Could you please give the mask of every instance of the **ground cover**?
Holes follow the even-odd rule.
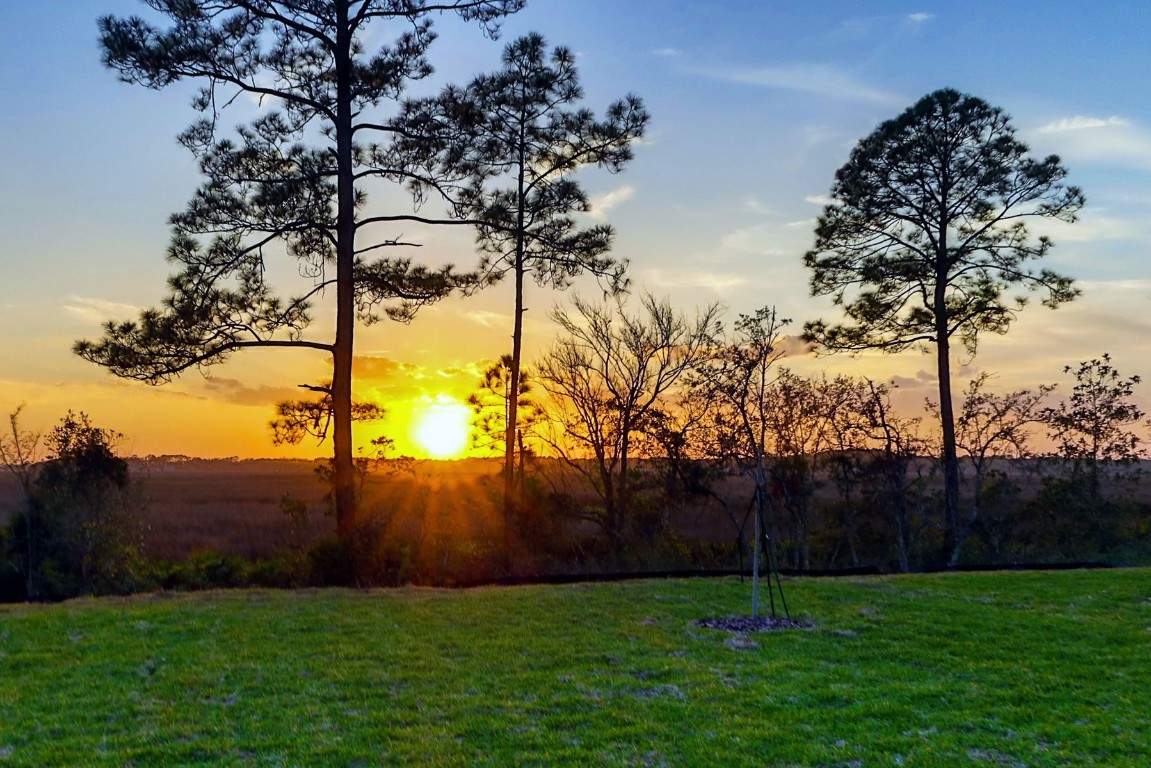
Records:
[[[666,580],[450,591],[412,588],[378,591],[238,591],[75,601],[53,606],[0,606],[0,766],[96,765],[371,766],[377,765],[1070,766],[1139,766],[1151,750],[1151,570],[949,574],[783,581],[794,613],[813,622],[814,629],[739,634],[699,627],[697,619],[747,612],[750,586],[736,579]]]

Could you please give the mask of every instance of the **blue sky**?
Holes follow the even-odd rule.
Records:
[[[960,375],[993,370],[1002,389],[1060,380],[1062,366],[1108,351],[1123,374],[1151,374],[1151,282],[1147,254],[1151,236],[1151,59],[1145,44],[1151,25],[1151,6],[1141,2],[1073,3],[981,2],[690,2],[678,0],[528,0],[528,9],[505,23],[504,41],[533,30],[576,51],[589,107],[598,111],[629,91],[643,96],[652,115],[650,134],[623,175],[583,174],[601,216],[617,228],[616,254],[629,259],[635,285],[669,297],[686,311],[714,300],[729,306],[728,317],[771,303],[797,322],[836,315],[826,300],[811,299],[802,260],[822,198],[855,142],[931,90],[951,86],[1003,107],[1035,154],[1058,153],[1089,200],[1079,224],[1045,228],[1056,242],[1050,265],[1081,280],[1084,297],[1061,310],[1028,309],[1008,336],[988,338]],[[277,398],[292,394],[294,384],[322,376],[324,360],[314,355],[249,354],[215,370],[211,382],[194,373],[160,390],[118,381],[69,353],[74,338],[98,335],[100,319],[125,318],[159,300],[164,288],[167,215],[183,206],[198,181],[193,161],[173,138],[193,119],[188,86],[155,92],[122,83],[99,63],[96,17],[151,12],[135,0],[58,0],[42,3],[0,2],[0,82],[5,98],[0,117],[0,324],[0,409],[28,401],[30,419],[47,425],[72,406],[130,435],[135,452],[286,455],[271,448],[264,425]],[[409,404],[465,396],[483,362],[505,351],[510,324],[506,286],[482,296],[437,304],[409,327],[381,324],[358,338],[375,397]],[[502,45],[446,17],[432,53],[437,87],[496,67]],[[796,361],[796,368],[863,374],[897,380],[906,401],[917,404],[932,391],[931,357],[908,354]],[[466,232],[423,232],[422,260],[468,264],[473,258]],[[528,358],[543,350],[552,334],[546,311],[564,296],[536,289],[529,299]],[[404,205],[403,197],[383,194],[372,205]]]

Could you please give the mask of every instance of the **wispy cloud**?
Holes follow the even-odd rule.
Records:
[[[825,195],[810,195],[803,198],[804,201],[810,204],[821,206],[835,205],[836,201],[835,199]]]
[[[294,387],[260,385],[251,387],[236,379],[230,378],[211,377],[203,379],[203,387],[210,397],[234,404],[248,406],[265,406],[283,401],[305,400],[319,397]]]
[[[63,305],[63,309],[85,320],[91,321],[104,322],[108,320],[124,320],[139,314],[142,309],[135,305],[116,302],[98,298],[73,296],[69,296],[66,304]]]
[[[682,271],[671,272],[658,269],[652,269],[647,272],[647,283],[660,288],[706,288],[716,291],[720,291],[736,287],[746,282],[746,278],[741,275],[727,273],[692,271],[688,272]]]
[[[1151,132],[1120,116],[1098,117],[1076,115],[1047,123],[1034,131],[1033,138],[1041,147],[1053,149],[1065,158],[1114,164],[1119,163],[1151,170]]]
[[[764,215],[772,213],[771,209],[766,206],[758,198],[749,198],[744,201],[743,208],[748,212],[760,215]]]
[[[934,14],[919,12],[909,14],[905,17],[908,22],[918,25],[930,20],[930,19],[934,18]]]
[[[1038,218],[1028,224],[1028,229],[1035,234],[1048,236],[1056,242],[1073,242],[1134,241],[1151,239],[1151,232],[1142,217],[1121,217],[1109,215],[1104,210],[1087,208],[1073,224],[1056,219]]]
[[[484,327],[503,326],[510,324],[511,320],[510,315],[484,310],[475,310],[462,313],[465,318],[475,323]]]
[[[833,99],[889,105],[903,103],[904,99],[898,95],[869,86],[850,72],[836,66],[825,64],[798,63],[756,68],[736,68],[705,70],[700,73],[724,81],[786,90],[799,91]]]
[[[1130,125],[1129,121],[1117,116],[1111,116],[1107,118],[1100,118],[1084,116],[1075,116],[1051,122],[1039,128],[1040,133],[1055,133],[1116,126],[1125,126]]]
[[[632,197],[635,189],[631,186],[624,186],[615,190],[591,197],[591,209],[588,214],[593,219],[600,220],[604,219],[609,211],[616,206]]]
[[[669,47],[666,47],[654,50],[651,53],[656,56],[663,57],[677,57],[681,55],[681,51],[677,49]]]

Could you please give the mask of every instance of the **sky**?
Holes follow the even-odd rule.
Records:
[[[1099,3],[963,2],[774,2],[743,0],[528,0],[526,9],[505,22],[501,40],[493,42],[450,16],[436,21],[440,36],[430,55],[437,74],[412,92],[423,94],[497,68],[503,44],[531,31],[575,51],[588,106],[597,113],[629,92],[642,96],[652,116],[648,134],[623,173],[585,172],[578,177],[594,201],[593,218],[614,225],[616,257],[629,259],[634,289],[668,297],[686,315],[711,302],[722,302],[728,320],[771,304],[800,331],[804,320],[839,317],[827,298],[812,298],[802,259],[833,178],[857,141],[932,90],[953,87],[1003,108],[1035,155],[1058,154],[1088,201],[1078,223],[1032,227],[1056,241],[1046,265],[1077,280],[1083,296],[1056,311],[1029,306],[1005,336],[984,336],[976,357],[956,354],[958,382],[986,370],[998,392],[1058,382],[1063,393],[1071,386],[1062,368],[1108,352],[1122,375],[1151,376],[1151,91],[1150,6],[1138,0]],[[200,180],[193,159],[174,139],[195,118],[189,85],[154,91],[123,83],[100,63],[96,18],[153,13],[137,0],[0,1],[0,408],[6,414],[24,402],[26,425],[46,430],[70,409],[86,411],[96,424],[122,432],[125,453],[303,457],[326,455],[327,446],[273,447],[268,426],[276,401],[301,395],[296,385],[322,380],[329,360],[317,351],[253,350],[159,388],[121,380],[70,353],[76,338],[97,338],[103,320],[125,320],[161,300],[170,266],[164,259],[168,215],[183,208]],[[471,298],[451,298],[424,310],[410,326],[384,322],[357,332],[357,391],[390,409],[384,430],[403,452],[419,453],[412,434],[422,419],[466,398],[486,365],[510,348],[511,286],[499,285]],[[897,384],[900,402],[913,411],[935,390],[932,356],[911,352],[793,359],[796,370],[872,376]],[[457,228],[401,233],[424,244],[413,256],[432,265],[475,263],[471,236]],[[544,351],[555,333],[547,314],[566,295],[532,286],[529,290],[525,355],[529,362]],[[408,204],[402,195],[384,191],[368,203],[374,211]],[[298,290],[290,266],[282,266],[285,294]],[[574,290],[594,297],[597,285],[583,280]],[[315,333],[322,338],[328,316],[320,310]],[[243,104],[224,121],[243,119]]]

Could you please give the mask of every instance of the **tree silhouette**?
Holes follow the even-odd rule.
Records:
[[[633,449],[637,436],[644,430],[646,417],[660,408],[668,393],[703,356],[716,331],[717,305],[709,306],[691,320],[675,312],[669,304],[644,293],[639,314],[629,314],[621,296],[606,304],[595,304],[573,297],[574,314],[558,308],[552,315],[563,331],[538,366],[538,378],[551,397],[549,417],[563,432],[549,442],[569,467],[585,477],[602,502],[585,510],[586,518],[600,527],[618,556],[622,553],[629,530],[632,497]]]
[[[972,494],[970,514],[959,522],[954,541],[954,548],[949,557],[949,565],[959,561],[964,543],[971,530],[981,519],[985,492],[993,461],[997,457],[1024,459],[1031,455],[1028,445],[1031,437],[1031,429],[1043,421],[1046,411],[1042,406],[1044,399],[1055,389],[1054,385],[1039,385],[1037,390],[1022,389],[999,396],[986,390],[990,374],[982,373],[968,383],[956,422],[956,448],[968,457],[972,471]],[[938,417],[939,409],[934,402],[928,401],[928,410]]]
[[[472,440],[476,446],[490,448],[504,454],[508,432],[506,427],[511,418],[512,400],[516,400],[515,407],[520,416],[520,425],[516,428],[517,485],[523,482],[525,449],[524,433],[541,420],[542,414],[530,396],[534,388],[531,374],[526,369],[522,370],[518,385],[518,396],[512,397],[511,355],[506,354],[486,369],[475,392],[470,395],[467,402],[474,414]]]
[[[1130,463],[1147,456],[1141,438],[1130,428],[1144,421],[1145,413],[1132,400],[1135,385],[1141,382],[1139,375],[1123,378],[1111,362],[1110,355],[1105,353],[1101,357],[1082,362],[1077,367],[1065,366],[1064,373],[1074,373],[1076,383],[1069,398],[1042,412],[1051,436],[1056,442],[1059,455],[1070,461],[1073,473],[1086,476],[1091,501],[1096,502],[1101,498],[1101,472],[1106,465]]]
[[[1026,298],[1018,289],[1043,292],[1043,304],[1052,308],[1078,295],[1070,278],[1031,265],[1045,256],[1053,243],[1046,237],[1031,238],[1025,220],[1051,218],[1072,222],[1085,201],[1080,189],[1063,184],[1066,172],[1055,155],[1036,161],[1016,136],[1007,114],[979,99],[948,89],[933,92],[859,142],[846,165],[837,171],[831,201],[818,220],[815,244],[803,259],[811,271],[812,295],[829,295],[848,320],[832,326],[819,319],[804,326],[806,335],[830,350],[880,349],[892,353],[919,344],[935,344],[945,486],[945,554],[953,553],[958,526],[959,475],[951,384],[951,339],[956,336],[972,355],[979,335],[985,332],[1005,333]]]
[[[437,145],[420,139],[400,147],[408,151],[408,161],[421,170],[412,176],[412,187],[419,199],[432,187],[444,194],[447,179],[456,179],[453,212],[459,218],[477,221],[477,245],[483,257],[482,269],[490,276],[513,275],[515,297],[508,391],[518,392],[521,373],[525,276],[530,274],[537,284],[563,290],[576,276],[586,272],[605,279],[611,292],[626,287],[625,263],[608,256],[614,231],[604,224],[581,228],[574,215],[591,210],[586,193],[571,176],[582,167],[595,166],[617,173],[632,159],[632,144],[643,136],[649,117],[638,97],[630,96],[609,106],[603,120],[597,120],[591,110],[570,108],[584,98],[572,51],[561,46],[548,51],[544,38],[532,33],[509,44],[504,50],[502,70],[475,78],[466,88],[449,88],[437,97],[407,103],[401,123],[417,136],[432,134],[441,138]],[[515,506],[514,475],[517,448],[516,432],[520,427],[517,398],[509,398],[505,440],[505,516],[509,519]]]
[[[469,282],[449,267],[434,270],[400,257],[378,257],[378,250],[412,244],[380,231],[393,222],[429,222],[412,212],[365,216],[366,187],[377,180],[404,181],[409,174],[391,165],[392,116],[372,117],[383,103],[399,99],[407,83],[432,73],[426,54],[434,36],[430,16],[450,11],[495,33],[500,18],[521,8],[524,0],[306,0],[149,0],[149,5],[173,24],[165,30],[136,17],[100,19],[103,61],[126,81],[157,89],[185,79],[203,83],[193,106],[206,115],[183,133],[179,141],[194,154],[206,179],[184,211],[173,215],[169,259],[179,266],[160,309],[145,310],[136,322],[108,323],[100,341],[77,341],[75,352],[123,377],[161,384],[189,369],[219,364],[237,350],[260,347],[310,348],[331,355],[333,369],[329,391],[333,449],[333,483],[338,533],[345,536],[354,528],[356,511],[352,437],[352,361],[355,321],[411,320],[418,308]],[[265,262],[275,251],[286,251],[312,285],[288,300],[275,295],[265,276]],[[221,135],[219,112],[244,92],[260,100],[261,114],[230,137]],[[323,342],[304,335],[312,321],[311,301],[335,287],[335,338]],[[368,51],[365,40],[390,21],[403,29],[394,42]]]

